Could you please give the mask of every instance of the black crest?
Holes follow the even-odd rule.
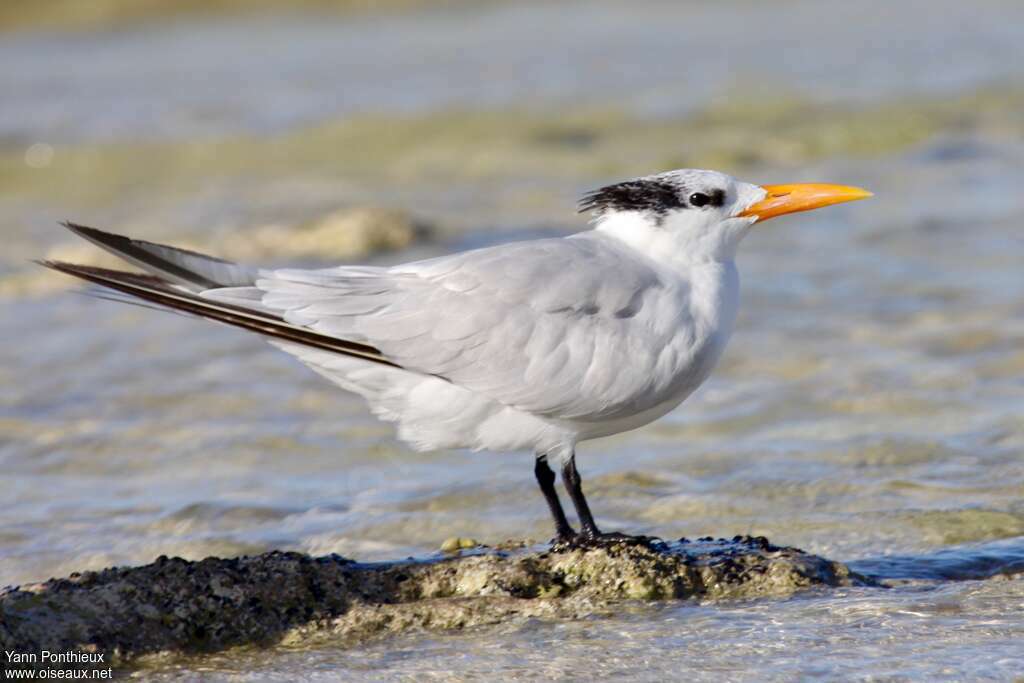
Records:
[[[610,210],[628,210],[649,212],[661,216],[673,209],[685,208],[684,194],[679,185],[660,179],[636,179],[604,187],[584,195],[579,204],[579,212],[593,211],[601,214]]]

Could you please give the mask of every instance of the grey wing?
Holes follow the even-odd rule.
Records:
[[[675,361],[669,341],[679,332],[679,307],[667,317],[659,308],[679,297],[665,297],[664,284],[654,269],[609,241],[587,233],[570,238],[514,243],[386,269],[349,267],[317,271],[284,269],[264,272],[256,286],[264,292],[262,305],[283,312],[284,320],[339,338],[372,345],[401,367],[442,377],[508,405],[537,414],[564,419],[604,419],[645,410],[669,378],[665,369]]]

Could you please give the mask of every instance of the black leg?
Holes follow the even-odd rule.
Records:
[[[563,483],[576,509],[581,527],[581,535],[586,538],[592,540],[602,535],[595,522],[582,490],[581,478],[576,468],[574,454],[565,463],[562,470],[562,477]]]
[[[569,524],[559,500],[554,484],[556,476],[554,471],[548,465],[546,456],[541,455],[536,458],[535,469],[535,475],[553,518],[555,524],[557,539],[561,541],[568,541],[577,536]]]
[[[575,506],[580,522],[581,532],[571,543],[576,546],[601,545],[624,543],[651,547],[652,543],[661,542],[657,538],[642,536],[633,536],[617,532],[601,532],[595,522],[582,490],[581,479],[575,464],[575,459],[573,454],[563,466],[562,473],[563,482]]]

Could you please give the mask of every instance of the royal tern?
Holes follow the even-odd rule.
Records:
[[[257,269],[193,252],[65,223],[73,232],[146,271],[139,274],[46,260],[41,264],[148,302],[254,331],[340,386],[365,398],[376,417],[397,424],[398,437],[419,450],[450,448],[503,451],[530,450],[535,456],[535,475],[554,520],[557,539],[564,542],[594,542],[622,535],[601,533],[589,510],[574,459],[578,442],[641,427],[673,410],[709,376],[731,335],[739,301],[739,279],[734,260],[739,243],[753,225],[776,216],[869,197],[871,193],[856,187],[823,184],[753,185],[712,170],[677,170],[612,184],[585,195],[579,209],[594,215],[593,228],[567,237],[510,243],[390,267],[342,266],[325,269]],[[581,531],[571,528],[555,491],[553,466],[560,468],[564,485],[576,509]]]

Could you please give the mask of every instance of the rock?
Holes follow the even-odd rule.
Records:
[[[441,545],[440,550],[445,553],[455,553],[464,549],[471,549],[481,545],[475,539],[459,537],[448,537]]]
[[[164,557],[147,566],[87,572],[38,584],[7,588],[0,592],[0,647],[8,651],[77,650],[106,652],[106,661],[118,665],[149,654],[209,652],[244,644],[355,643],[370,637],[416,629],[457,629],[526,618],[566,619],[610,611],[618,601],[781,596],[806,587],[870,583],[843,565],[795,549],[772,546],[765,538],[737,537],[731,540],[702,540],[554,550],[517,544],[461,551],[460,555],[364,565],[336,555],[315,558],[295,552],[274,552],[232,559],[209,558],[196,562]]]
[[[374,207],[354,207],[335,211],[313,220],[295,226],[271,224],[237,231],[222,240],[219,252],[231,260],[259,262],[296,258],[327,261],[356,259],[382,251],[406,248],[430,232],[430,227],[415,220],[404,211]]]
[[[361,206],[337,210],[306,222],[283,224],[265,224],[215,232],[211,235],[187,234],[175,237],[157,237],[152,240],[230,260],[270,266],[296,260],[335,265],[339,262],[361,259],[380,252],[403,249],[430,237],[436,230],[435,226],[416,219],[405,211],[369,206]],[[74,285],[74,281],[61,274],[32,264],[0,278],[0,297],[13,297],[45,295]],[[80,239],[73,239],[56,245],[47,251],[44,258],[122,270],[139,270],[120,258]],[[117,232],[122,230],[115,226],[111,230]],[[129,233],[133,238],[141,235]]]

